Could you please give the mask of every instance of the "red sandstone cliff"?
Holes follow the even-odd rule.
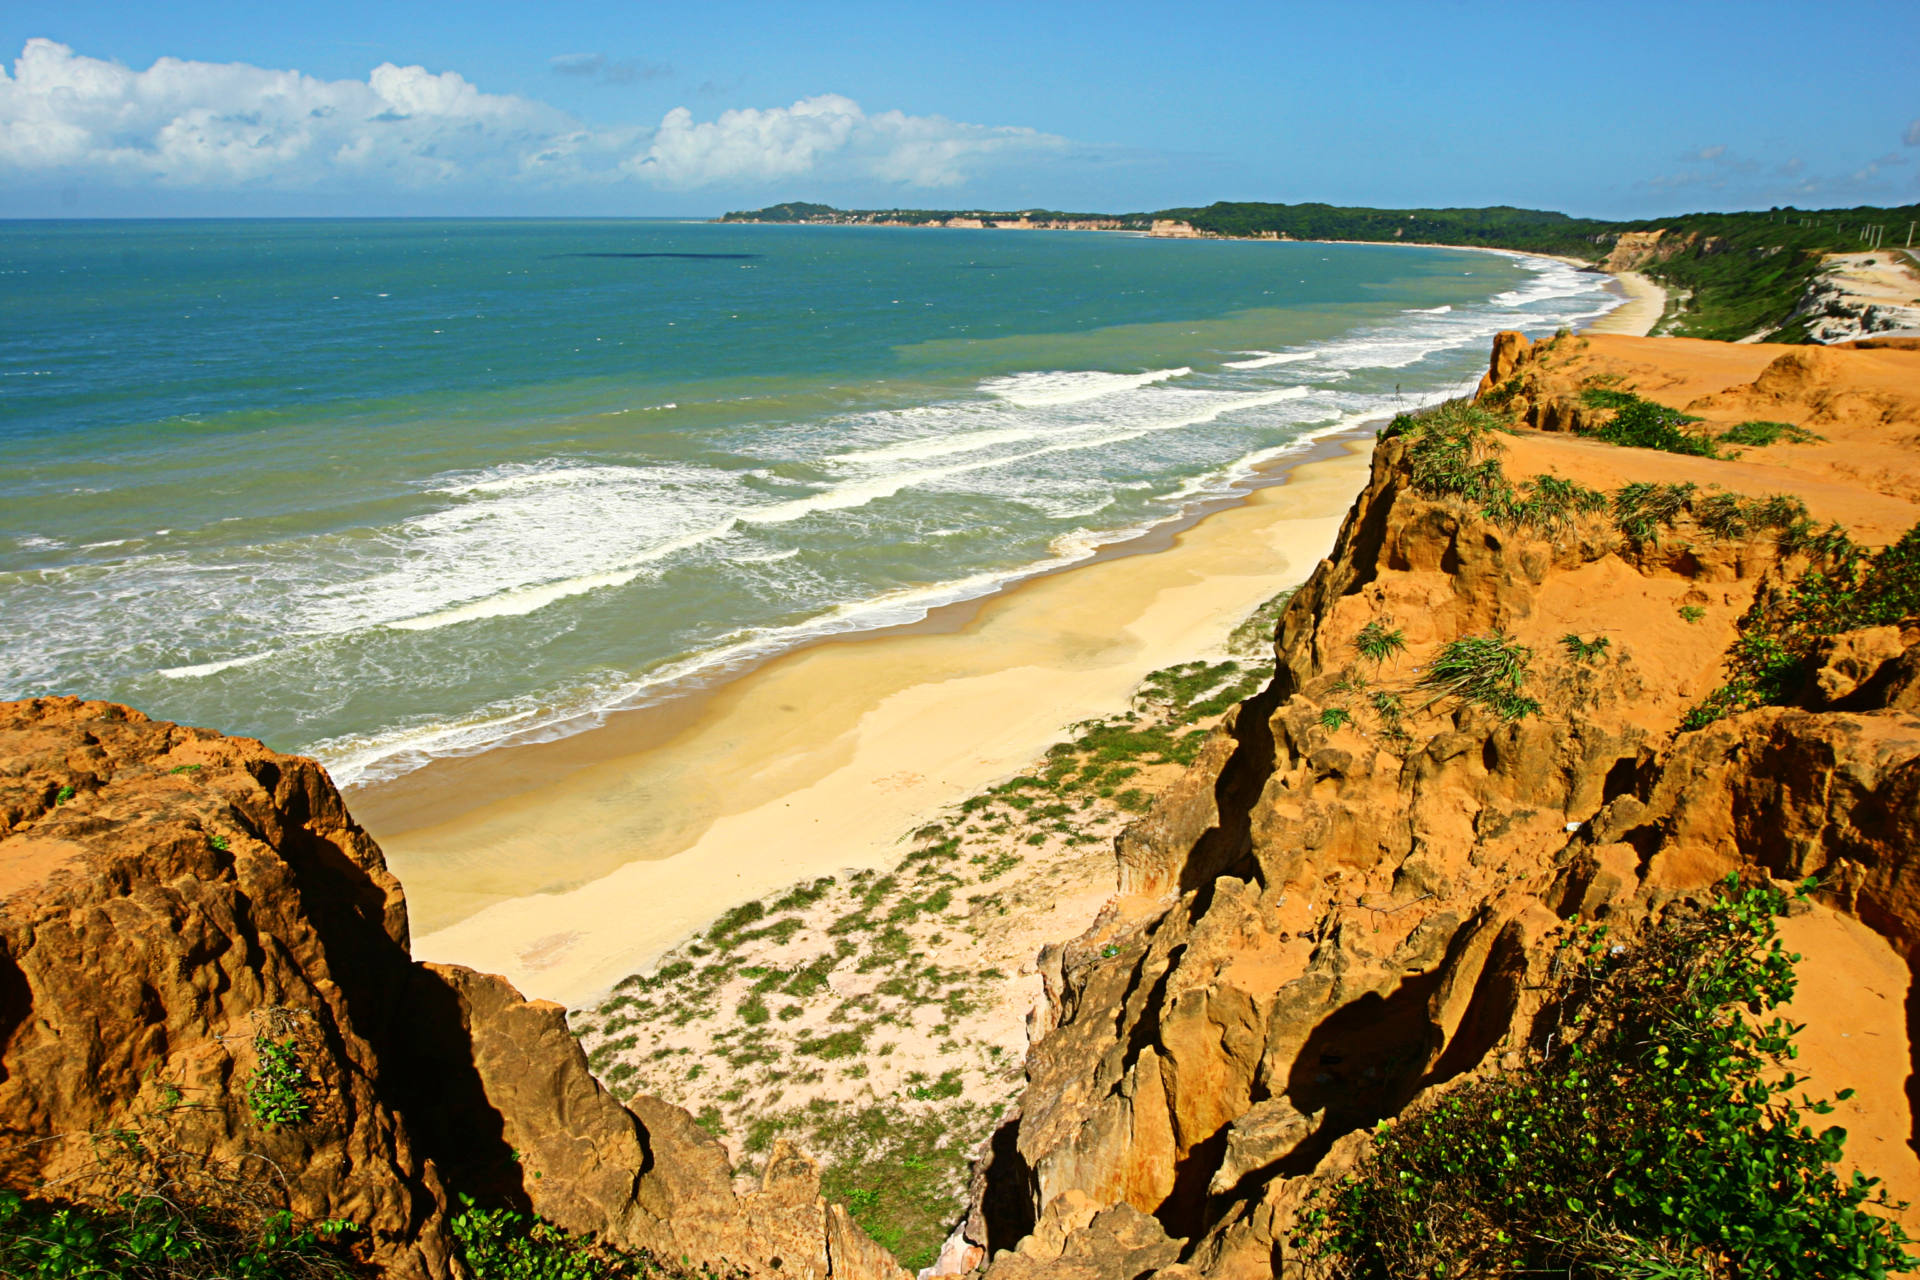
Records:
[[[1048,997],[1020,1115],[997,1137],[965,1230],[992,1279],[1276,1276],[1290,1262],[1289,1226],[1309,1180],[1349,1160],[1368,1127],[1449,1081],[1518,1063],[1556,936],[1572,918],[1605,918],[1626,929],[1675,897],[1704,895],[1725,874],[1824,882],[1813,914],[1787,923],[1810,972],[1805,1053],[1862,1090],[1848,1114],[1856,1158],[1908,1200],[1920,1186],[1909,1100],[1908,971],[1920,953],[1920,627],[1882,628],[1835,641],[1808,706],[1757,710],[1680,734],[1681,715],[1720,681],[1720,660],[1758,586],[1800,567],[1769,533],[1715,534],[1696,515],[1715,483],[1752,494],[1787,493],[1882,544],[1919,518],[1906,484],[1920,353],[1820,352],[1811,372],[1776,350],[1745,348],[1735,370],[1714,344],[1568,340],[1556,354],[1503,334],[1488,377],[1532,419],[1549,418],[1584,377],[1636,367],[1650,396],[1686,384],[1703,410],[1819,423],[1829,440],[1732,462],[1623,449],[1563,434],[1521,434],[1505,446],[1509,476],[1554,473],[1600,487],[1637,481],[1700,484],[1671,529],[1638,544],[1599,518],[1545,532],[1497,525],[1471,503],[1422,497],[1411,486],[1405,441],[1386,440],[1336,546],[1282,615],[1273,684],[1227,719],[1193,768],[1118,845],[1119,899],[1088,934],[1047,953]],[[1444,642],[1498,627],[1532,650],[1538,714],[1514,722],[1446,699],[1395,727],[1367,710],[1353,678],[1404,689]],[[1407,651],[1385,665],[1362,662],[1353,641],[1371,620],[1404,629]],[[1607,660],[1583,663],[1560,646],[1567,632],[1610,640]],[[1878,493],[1847,484],[1868,468]]]
[[[1288,1263],[1288,1228],[1307,1180],[1349,1159],[1365,1127],[1446,1083],[1507,1065],[1522,1048],[1554,934],[1576,916],[1631,924],[1725,875],[1823,878],[1819,908],[1788,923],[1808,963],[1805,1059],[1862,1087],[1847,1116],[1857,1160],[1915,1199],[1908,974],[1920,949],[1920,626],[1878,627],[1835,639],[1802,706],[1765,708],[1680,734],[1681,714],[1715,686],[1735,622],[1760,587],[1798,568],[1771,533],[1711,528],[1698,517],[1712,488],[1789,495],[1879,545],[1920,519],[1918,351],[1823,352],[1595,337],[1537,347],[1512,337],[1497,347],[1487,388],[1535,428],[1505,443],[1508,475],[1700,485],[1659,539],[1634,541],[1599,519],[1539,530],[1501,527],[1474,506],[1413,491],[1405,441],[1387,440],[1336,545],[1281,618],[1272,685],[1229,716],[1194,766],[1118,846],[1119,898],[1090,933],[1043,954],[1048,984],[1021,1113],[996,1136],[965,1227],[990,1280],[1274,1276]],[[409,960],[402,892],[315,764],[107,704],[56,699],[0,705],[0,1183],[66,1196],[100,1196],[170,1178],[184,1193],[355,1221],[367,1260],[395,1276],[453,1276],[449,1207],[460,1192],[520,1206],[613,1243],[766,1276],[898,1276],[898,1268],[820,1194],[811,1162],[777,1148],[758,1191],[736,1196],[725,1154],[679,1109],[642,1097],[623,1107],[594,1082],[557,1006],[523,1000],[503,979]],[[1720,423],[1761,416],[1803,424],[1825,438],[1717,460],[1613,448],[1569,432],[1579,387],[1602,375]],[[1470,706],[1410,698],[1402,733],[1366,709],[1353,678],[1401,689],[1444,643],[1497,626],[1533,651],[1538,715],[1511,722]],[[295,1043],[315,1107],[302,1124],[263,1127],[243,1100],[260,1032]],[[1358,661],[1354,639],[1375,620],[1403,630],[1407,651],[1378,665]],[[1567,632],[1610,639],[1606,661],[1581,662],[1558,645]]]
[[[166,1185],[177,1198],[218,1209],[290,1209],[299,1219],[354,1222],[363,1259],[395,1277],[456,1276],[448,1224],[456,1193],[529,1208],[562,1227],[657,1256],[757,1275],[890,1278],[904,1274],[835,1207],[821,1202],[813,1163],[791,1152],[775,1153],[759,1191],[737,1198],[725,1152],[682,1111],[645,1097],[625,1108],[595,1082],[558,1006],[525,1000],[502,978],[410,961],[403,892],[318,765],[247,741],[159,722],[115,704],[49,699],[0,704],[0,1184],[83,1201]],[[294,1046],[313,1112],[299,1124],[262,1125],[244,1100],[260,1033]]]

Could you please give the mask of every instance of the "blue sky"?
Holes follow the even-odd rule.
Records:
[[[708,214],[790,198],[863,206],[1023,206],[1122,211],[1235,199],[1399,205],[1513,204],[1635,218],[1694,209],[1905,203],[1920,199],[1920,4],[1481,3],[1458,0],[1371,4],[959,3],[366,3],[299,5],[11,0],[0,13],[0,216],[291,214]]]

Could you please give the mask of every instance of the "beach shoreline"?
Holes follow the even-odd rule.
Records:
[[[1291,464],[1238,501],[1169,536],[1167,549],[1099,559],[1027,581],[970,605],[972,616],[953,627],[844,638],[792,650],[672,708],[565,739],[550,768],[528,749],[448,763],[428,826],[389,826],[405,804],[404,779],[377,805],[351,800],[416,903],[415,954],[503,973],[529,994],[577,1005],[642,966],[733,905],[805,878],[890,863],[920,819],[1019,771],[1077,721],[1124,709],[1145,674],[1216,648],[1250,611],[1311,573],[1368,473],[1371,429],[1329,440],[1320,460]],[[493,796],[498,774],[532,767],[538,784]],[[530,875],[558,881],[550,892],[526,883]]]
[[[436,761],[399,779],[355,789],[351,802],[411,890],[419,954],[506,974],[530,994],[578,1004],[645,965],[738,902],[812,876],[889,863],[919,820],[1021,770],[1073,723],[1120,708],[1149,671],[1209,652],[1252,609],[1309,574],[1364,479],[1376,422],[1367,422],[1260,466],[1233,491],[1080,561],[1016,580],[984,596],[938,608],[916,623],[821,638],[695,683],[652,706],[612,713],[603,724],[565,737]],[[1588,328],[1642,333],[1659,315],[1664,295],[1620,283],[1627,301]],[[1103,631],[1129,635],[1124,653],[1088,637]],[[1197,603],[1171,613],[1160,601],[1184,592]],[[1276,562],[1257,566],[1259,546],[1274,551]],[[767,852],[806,831],[799,847]]]

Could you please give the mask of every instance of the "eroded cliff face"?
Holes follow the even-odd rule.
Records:
[[[1914,839],[1920,820],[1920,629],[1879,628],[1834,642],[1811,706],[1759,710],[1677,734],[1684,711],[1719,682],[1720,660],[1759,584],[1802,567],[1768,535],[1715,537],[1688,512],[1656,540],[1631,541],[1602,519],[1547,534],[1500,527],[1471,505],[1415,493],[1402,440],[1388,439],[1331,555],[1293,599],[1278,628],[1274,682],[1222,725],[1188,774],[1118,844],[1120,897],[1088,934],[1046,953],[1048,987],[1021,1112],[996,1139],[965,1233],[988,1254],[987,1277],[1272,1276],[1288,1258],[1289,1224],[1310,1177],[1341,1168],[1374,1123],[1451,1080],[1521,1061],[1556,938],[1574,917],[1604,918],[1625,931],[1673,898],[1704,894],[1724,875],[1823,878],[1820,910],[1857,917],[1909,966],[1920,942]],[[1418,675],[1443,643],[1498,627],[1530,649],[1537,714],[1514,722],[1419,686]],[[1674,482],[1674,465],[1729,466],[1559,437],[1515,439],[1507,470],[1600,482]],[[1890,1080],[1876,1081],[1871,1123],[1898,1132],[1901,1169],[1876,1168],[1899,1192],[1915,1184],[1904,1051]],[[1727,471],[1725,481],[1753,480],[1824,503],[1821,473]],[[1404,653],[1366,661],[1355,642],[1371,621],[1404,632]],[[1496,350],[1491,383],[1504,384],[1525,364],[1524,340]],[[1580,657],[1561,643],[1565,635],[1609,641],[1603,657]],[[1884,1033],[1907,1038],[1897,991]],[[1398,693],[1405,711],[1383,716],[1372,697]]]
[[[0,1185],[76,1199],[165,1186],[190,1203],[353,1222],[364,1260],[397,1277],[458,1276],[449,1229],[458,1194],[529,1209],[565,1228],[677,1261],[758,1275],[893,1278],[903,1273],[837,1209],[820,1200],[817,1168],[795,1152],[776,1151],[758,1191],[737,1197],[725,1152],[681,1110],[643,1097],[624,1107],[595,1082],[557,1004],[526,1001],[502,978],[409,959],[405,900],[374,842],[353,822],[320,766],[249,741],[151,720],[115,703],[47,699],[0,704]],[[297,1123],[264,1124],[246,1100],[262,1039],[293,1046],[311,1114]]]

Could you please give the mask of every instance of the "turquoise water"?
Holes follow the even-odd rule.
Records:
[[[575,730],[691,679],[821,634],[907,621],[1169,519],[1320,433],[1455,392],[1479,375],[1490,335],[1503,327],[1545,332],[1613,305],[1599,278],[1544,260],[1385,246],[1159,241],[1114,234],[733,226],[645,221],[402,221],[0,223],[0,697],[79,692],[321,755],[345,783],[396,775],[436,755]]]

